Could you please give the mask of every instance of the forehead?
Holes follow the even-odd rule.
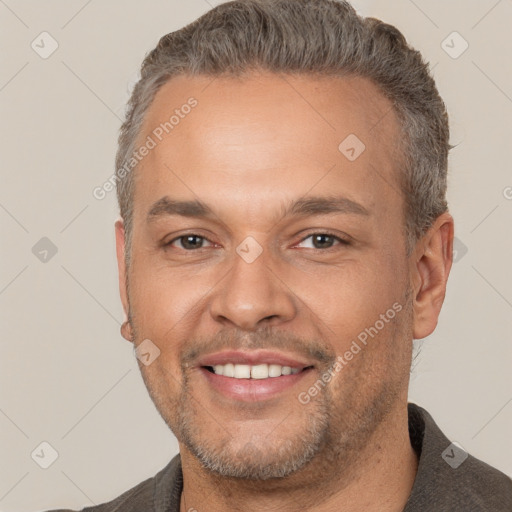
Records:
[[[135,194],[144,209],[166,194],[189,199],[194,195],[202,197],[216,195],[239,205],[247,203],[247,193],[251,193],[251,204],[255,211],[275,199],[291,198],[303,195],[309,190],[316,193],[331,192],[339,186],[347,196],[370,207],[378,201],[386,211],[386,203],[398,200],[397,170],[399,158],[399,125],[391,104],[370,80],[358,77],[315,77],[308,75],[282,75],[257,72],[241,77],[177,76],[160,88],[146,115],[139,138],[140,144],[151,138],[155,145],[138,165]],[[249,206],[245,204],[245,213],[249,214]]]

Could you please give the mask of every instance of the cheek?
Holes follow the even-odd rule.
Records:
[[[392,264],[392,259],[385,258],[381,260],[359,262],[346,269],[329,276],[327,287],[318,287],[316,304],[314,298],[310,298],[310,304],[315,305],[315,312],[329,329],[324,329],[324,335],[338,356],[343,357],[343,364],[348,366],[343,371],[343,375],[358,373],[357,368],[372,367],[375,373],[385,372],[399,344],[403,342],[402,324],[407,322],[404,300],[403,276],[401,270]]]
[[[374,323],[378,319],[380,314],[384,314],[396,301],[400,301],[403,291],[403,281],[401,272],[389,262],[376,260],[376,258],[351,262],[351,264],[330,272],[323,277],[320,282],[316,282],[315,288],[316,299],[310,299],[312,304],[318,304],[314,307],[326,321],[335,325],[343,325],[355,327],[365,327],[368,322]]]
[[[130,304],[137,319],[137,324],[153,330],[163,328],[168,331],[178,326],[182,321],[186,321],[188,316],[193,316],[197,310],[202,298],[210,288],[198,274],[188,276],[179,269],[166,268],[155,264],[149,260],[145,262],[141,261],[139,265],[134,266],[130,282]]]

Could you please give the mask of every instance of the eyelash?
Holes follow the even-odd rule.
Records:
[[[350,242],[345,239],[340,237],[329,231],[319,231],[310,233],[301,239],[298,243],[302,243],[309,238],[318,235],[326,235],[334,239],[339,242],[339,245],[345,246],[349,246]],[[165,248],[169,247],[176,241],[188,237],[193,236],[207,241],[212,243],[209,239],[196,233],[188,233],[179,236],[164,244]],[[333,250],[337,247],[335,246],[324,249],[313,248],[314,251],[327,252]],[[194,252],[198,251],[202,249],[206,249],[206,247],[201,247],[197,249],[183,249],[184,251],[189,252]]]

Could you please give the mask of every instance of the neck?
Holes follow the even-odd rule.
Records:
[[[184,485],[181,501],[180,512],[208,510],[214,512],[279,510],[285,512],[296,511],[299,503],[301,510],[312,512],[329,512],[342,509],[346,512],[364,511],[369,512],[399,512],[403,510],[411,491],[417,471],[417,457],[410,443],[406,402],[401,401],[379,426],[350,468],[329,457],[329,446],[304,468],[287,478],[262,481],[251,481],[221,477],[203,468],[184,446],[180,447]],[[345,467],[340,474],[339,467]]]

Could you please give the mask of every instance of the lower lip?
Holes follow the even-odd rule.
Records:
[[[217,391],[230,398],[249,402],[256,401],[267,400],[292,387],[304,378],[312,369],[306,369],[296,374],[277,377],[272,377],[264,379],[240,379],[218,375],[211,372],[201,366],[200,370],[205,377],[212,388]]]

